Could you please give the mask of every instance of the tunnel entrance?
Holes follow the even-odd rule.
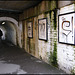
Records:
[[[3,33],[2,40],[5,40],[12,43],[12,44],[16,45],[17,44],[16,40],[17,42],[16,37],[16,28],[14,23],[13,22],[2,20],[4,21],[0,21],[0,29],[2,32]]]

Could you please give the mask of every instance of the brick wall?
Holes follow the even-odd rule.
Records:
[[[69,45],[58,43],[58,16],[61,12],[62,13],[66,12],[64,10],[65,9],[69,12],[70,11],[75,9],[71,6],[70,5],[72,2],[70,1],[69,4],[67,4],[64,5],[68,5],[70,6],[68,7],[69,9],[67,10],[67,7],[61,8],[59,8],[63,6],[57,5],[58,4],[57,1],[43,1],[36,6],[24,11],[22,14],[20,14],[19,20],[22,21],[23,27],[23,47],[26,51],[34,56],[43,60],[49,64],[50,64],[63,70],[67,73],[73,73],[75,72],[74,68],[75,62],[74,64],[75,60],[75,50],[74,46],[70,45]],[[39,40],[38,37],[38,19],[42,19],[40,18],[47,18],[48,24],[48,41]],[[33,38],[29,39],[27,33],[27,23],[28,21],[32,21],[33,23]],[[61,11],[63,10],[63,12]],[[57,9],[58,8],[60,9]]]
[[[64,44],[58,43],[57,44],[57,54],[59,67],[65,71],[67,72],[65,73],[75,73],[75,46],[71,45]],[[73,4],[71,5],[70,5],[63,7],[58,10],[58,15],[61,14],[72,12],[73,12],[75,7],[74,8],[75,5]]]

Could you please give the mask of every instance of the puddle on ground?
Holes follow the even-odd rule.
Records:
[[[19,74],[24,74],[28,73],[24,71],[25,70],[20,69],[20,66],[15,64],[8,64],[4,61],[0,61],[0,74],[14,74],[12,73]]]

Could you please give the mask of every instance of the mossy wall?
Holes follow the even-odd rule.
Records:
[[[74,52],[75,50],[75,46],[73,45],[67,44],[63,44],[58,42],[57,45],[57,57],[59,68],[60,68],[66,72],[66,73],[70,74],[75,73],[75,58],[74,60],[75,56]],[[59,10],[58,15],[60,14],[64,14],[68,13],[73,12],[75,11],[74,8],[75,10],[75,4],[72,4],[65,6],[59,9],[58,12]],[[60,36],[60,38],[61,38],[61,37]],[[64,38],[63,37],[63,39],[64,39]],[[69,40],[70,40],[70,39],[69,38]]]
[[[23,47],[25,50],[26,51],[36,57],[48,63],[49,64],[54,65],[52,66],[59,67],[60,69],[64,69],[62,68],[65,66],[61,64],[64,62],[60,59],[64,57],[63,55],[61,56],[60,52],[64,53],[63,52],[62,47],[66,48],[65,47],[67,48],[68,46],[66,47],[66,45],[60,45],[58,42],[58,24],[57,26],[58,20],[58,15],[57,17],[58,13],[57,13],[58,11],[57,6],[58,2],[56,1],[43,1],[36,6],[26,10],[21,14],[20,13],[20,17],[19,20],[22,21],[23,21],[23,28],[24,26],[23,31]],[[47,18],[48,26],[48,41],[40,40],[38,38],[38,19],[42,19],[40,18]],[[27,33],[28,29],[27,31],[27,23],[28,21],[32,21],[33,23],[33,38],[30,38],[29,40]],[[72,69],[72,72],[74,72],[74,69]],[[65,60],[67,59],[65,58],[64,58]],[[62,65],[63,67],[61,67]],[[60,67],[59,66],[60,64]]]
[[[23,45],[24,49],[31,54],[37,57],[38,58],[39,58],[50,64],[52,63],[49,61],[50,56],[51,56],[50,52],[53,52],[55,48],[54,49],[55,42],[57,38],[54,37],[58,36],[56,34],[57,25],[56,27],[56,11],[57,5],[56,1],[43,1],[36,6],[24,11],[24,13],[20,15],[20,20],[24,21],[23,22],[23,28],[24,26],[23,31],[24,32],[23,35],[24,39],[23,37],[24,40],[22,41],[24,42]],[[38,19],[42,19],[40,18],[47,18],[48,26],[48,41],[39,40],[38,37]],[[32,21],[33,23],[33,38],[31,38],[29,39],[27,35],[27,23],[28,21]],[[54,53],[52,53],[53,57],[55,54],[55,57],[58,56]],[[53,59],[54,61],[54,58],[50,58]]]

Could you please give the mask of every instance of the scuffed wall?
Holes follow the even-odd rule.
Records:
[[[20,14],[19,20],[22,21],[23,31],[22,29],[23,33],[23,47],[25,50],[26,51],[32,55],[38,58],[43,60],[49,64],[50,64],[63,70],[67,73],[75,73],[75,65],[74,67],[75,63],[74,64],[75,60],[75,47],[70,45],[62,44],[58,43],[58,15],[63,11],[65,12],[64,10],[67,8],[65,8],[62,10],[61,11],[62,7],[59,11],[59,9],[57,9],[57,1],[43,1],[36,6],[24,11],[23,14]],[[38,19],[42,19],[40,18],[47,18],[48,26],[48,41],[39,40],[38,37]],[[28,29],[27,31],[27,22],[28,22],[31,21],[33,22],[33,38],[30,38],[29,40],[27,33]],[[72,7],[67,7],[71,10],[67,10],[66,12],[71,11],[72,9],[70,8]],[[71,3],[73,2],[68,2]],[[71,58],[71,62],[70,60]],[[73,10],[74,11],[74,8]]]

